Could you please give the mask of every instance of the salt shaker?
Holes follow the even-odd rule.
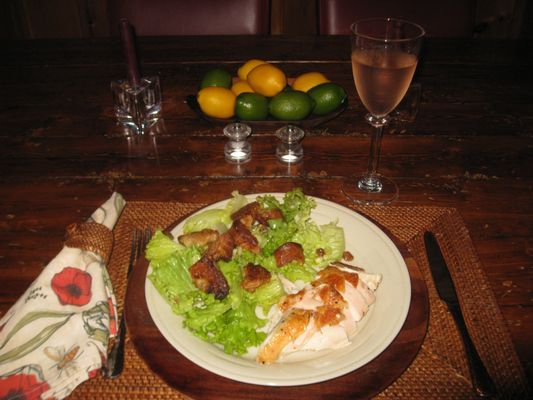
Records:
[[[247,140],[251,133],[251,127],[245,124],[238,122],[229,124],[224,128],[223,133],[229,139],[224,148],[225,159],[231,163],[238,164],[247,162],[251,159],[252,153],[252,149],[250,144]]]
[[[282,142],[276,147],[276,155],[279,161],[286,163],[295,163],[300,162],[303,158],[303,148],[300,142],[304,138],[305,134],[304,130],[294,125],[287,125],[277,130],[276,135]]]

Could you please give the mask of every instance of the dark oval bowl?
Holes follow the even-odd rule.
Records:
[[[271,118],[259,121],[240,120],[236,118],[228,119],[221,119],[210,117],[204,114],[200,108],[195,95],[187,95],[186,100],[188,105],[200,118],[217,125],[226,125],[235,122],[242,122],[253,127],[254,126],[274,127],[272,128],[281,127],[287,125],[295,125],[305,129],[313,128],[338,116],[347,108],[348,102],[346,98],[336,110],[328,114],[321,116],[312,115],[302,120],[291,121],[279,120]]]

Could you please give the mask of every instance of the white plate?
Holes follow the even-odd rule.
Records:
[[[411,298],[411,289],[408,269],[399,250],[384,232],[374,224],[356,212],[332,202],[323,199],[315,198],[317,205],[310,216],[320,225],[335,220],[344,228],[347,249],[356,257],[352,263],[361,266],[369,272],[383,274],[383,280],[376,292],[376,301],[371,307],[369,312],[359,324],[358,332],[354,337],[350,345],[342,349],[316,352],[300,352],[278,363],[268,366],[258,365],[252,357],[237,357],[226,354],[218,347],[203,341],[182,327],[182,318],[172,313],[171,308],[159,294],[150,281],[146,278],[145,293],[149,312],[158,329],[174,348],[191,361],[205,369],[227,378],[246,383],[274,386],[290,386],[316,383],[338,377],[353,371],[371,361],[387,348],[399,332],[407,316]],[[228,199],[211,205],[199,211],[214,208],[223,208]],[[183,221],[171,231],[175,237],[182,232]],[[246,196],[251,201],[261,194]],[[271,193],[281,199],[283,194]]]

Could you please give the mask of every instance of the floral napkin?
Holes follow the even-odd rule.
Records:
[[[113,244],[112,230],[126,203],[120,194],[114,193],[103,205],[98,208],[86,222],[69,226],[64,247],[45,268],[24,294],[0,320],[0,399],[61,399],[67,396],[82,382],[96,375],[106,358],[109,339],[116,335],[116,304],[106,266]]]

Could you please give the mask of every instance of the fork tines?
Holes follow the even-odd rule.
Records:
[[[104,376],[108,378],[115,378],[122,373],[124,361],[124,347],[126,327],[124,320],[124,309],[123,309],[120,322],[119,334],[108,356],[108,359],[102,371]],[[127,275],[129,277],[134,266],[142,252],[146,247],[152,236],[152,232],[150,228],[143,229],[134,229],[132,236],[131,247]]]

